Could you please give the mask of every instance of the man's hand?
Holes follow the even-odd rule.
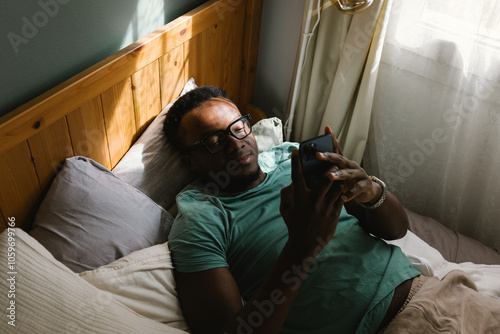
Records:
[[[371,204],[377,202],[382,193],[382,189],[378,184],[373,182],[363,169],[357,163],[346,158],[343,154],[339,144],[334,135],[330,127],[325,128],[325,134],[331,134],[333,139],[334,153],[324,152],[326,153],[317,153],[317,159],[329,162],[333,165],[327,174],[328,179],[332,181],[342,181],[342,198],[345,203],[355,199],[359,202]]]
[[[331,134],[333,139],[334,153],[317,153],[317,158],[332,163],[332,168],[326,173],[326,178],[332,181],[342,184],[341,191],[341,197],[348,212],[353,215],[359,220],[361,225],[370,233],[386,240],[397,239],[403,237],[406,233],[408,229],[408,219],[406,213],[397,198],[388,191],[384,202],[374,210],[367,210],[359,205],[357,201],[368,206],[374,204],[381,198],[383,190],[379,184],[372,181],[365,171],[357,163],[346,158],[343,154],[341,148],[330,127],[325,127],[325,133]]]
[[[342,187],[325,177],[325,181],[313,190],[309,190],[306,186],[300,161],[298,149],[292,152],[292,184],[282,189],[280,211],[289,231],[289,242],[293,243],[306,252],[314,252],[319,253],[318,248],[327,243],[332,239],[336,229],[340,213],[343,205],[343,201],[340,197]],[[320,244],[318,240],[322,241]]]

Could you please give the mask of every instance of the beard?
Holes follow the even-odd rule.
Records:
[[[264,178],[265,176],[257,162],[252,166],[247,166],[243,168],[233,165],[234,161],[228,163],[222,168],[218,168],[218,172],[211,171],[204,175],[201,175],[202,182],[204,183],[204,192],[208,195],[218,196],[221,193],[239,193],[250,189],[260,184],[259,180]]]
[[[228,185],[224,190],[232,192],[237,192],[247,190],[253,187],[252,186],[261,176],[263,174],[259,166],[257,169],[245,175],[238,175],[234,177],[231,177],[230,181]]]

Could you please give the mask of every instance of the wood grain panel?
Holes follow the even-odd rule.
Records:
[[[247,104],[245,110],[245,114],[250,114],[251,116],[251,118],[252,126],[261,120],[266,118],[267,117],[263,110],[256,106],[251,104]]]
[[[184,47],[182,44],[159,59],[160,71],[160,81],[162,109],[165,108],[167,104],[171,102],[179,96],[184,86],[188,79],[185,69],[186,59],[184,55]]]
[[[39,131],[65,116],[96,96],[130,76],[139,69],[144,67],[208,28],[232,14],[233,9],[246,6],[247,1],[223,0],[219,1],[211,0],[203,4],[192,11],[180,17],[161,28],[66,81],[6,115],[0,117],[0,153],[4,152],[20,143]]]
[[[195,36],[184,44],[185,45],[184,52],[186,56],[186,71],[188,77],[194,77],[198,86],[207,85],[212,85],[222,87],[223,67],[223,61],[221,61],[223,43],[218,24],[216,24]]]
[[[23,142],[0,156],[0,190],[0,205],[2,208],[2,213],[4,217],[14,217],[16,220],[16,226],[26,230],[30,227],[39,204],[40,203],[41,193],[40,187],[27,143]]]
[[[160,113],[161,109],[159,73],[159,65],[157,60],[132,75],[132,87],[135,112],[136,126],[138,130],[136,134],[137,139],[140,135],[154,118]]]
[[[188,41],[184,43],[184,51],[183,49],[185,60],[185,70],[187,78],[194,77],[197,85],[201,86],[206,84],[206,81],[204,77],[203,67],[205,63],[203,55],[203,42],[206,37],[206,32],[202,32],[192,38]]]
[[[100,95],[84,104],[79,108],[67,115],[67,120],[74,153],[77,155],[88,157],[98,162],[110,170],[111,166],[108,146],[108,142],[105,129],[104,119]]]
[[[110,154],[110,160],[112,169],[116,165],[132,144],[135,137],[136,127],[132,89],[131,78],[129,77],[101,94],[102,105]]]
[[[246,8],[245,19],[245,31],[243,57],[244,66],[242,72],[240,87],[240,106],[244,107],[253,101],[253,97],[255,88],[256,73],[258,57],[258,52],[260,35],[263,4],[263,0],[248,0]]]
[[[220,23],[212,26],[207,29],[204,34],[204,38],[202,40],[202,57],[204,61],[203,70],[203,76],[204,84],[211,85],[219,87],[223,87],[223,71],[224,63],[222,55],[224,47],[222,35],[222,29],[220,28],[221,22]]]
[[[74,155],[74,154],[66,120],[63,118],[43,130],[29,139],[28,142],[35,167],[43,194],[45,194],[56,174],[62,166],[65,159]]]
[[[241,72],[243,64],[243,53],[245,18],[245,13],[244,8],[236,8],[233,14],[229,16],[219,24],[221,32],[223,46],[222,47],[223,71],[222,88],[226,91],[228,96],[237,106],[241,108],[239,101]]]

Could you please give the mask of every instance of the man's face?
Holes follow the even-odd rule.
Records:
[[[204,147],[199,147],[184,156],[189,166],[200,174],[206,183],[209,183],[223,191],[237,192],[253,188],[262,182],[265,176],[258,165],[258,154],[257,143],[252,133],[245,138],[240,140],[230,135],[227,136],[227,145],[221,152],[211,153]],[[199,107],[187,113],[183,118],[180,125],[186,147],[190,147],[204,137],[217,131],[224,130],[233,122],[242,116],[236,106],[229,101],[221,98],[215,98],[205,102]]]

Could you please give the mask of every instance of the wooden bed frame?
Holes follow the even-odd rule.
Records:
[[[110,169],[116,165],[149,123],[167,104],[176,98],[189,78],[194,77],[198,85],[216,85],[225,90],[242,112],[250,112],[254,89],[263,0],[211,0],[193,10],[20,107],[0,118],[0,231],[6,228],[9,221],[15,219],[15,226],[28,230],[40,203],[61,164],[66,158],[77,155],[90,157]]]

